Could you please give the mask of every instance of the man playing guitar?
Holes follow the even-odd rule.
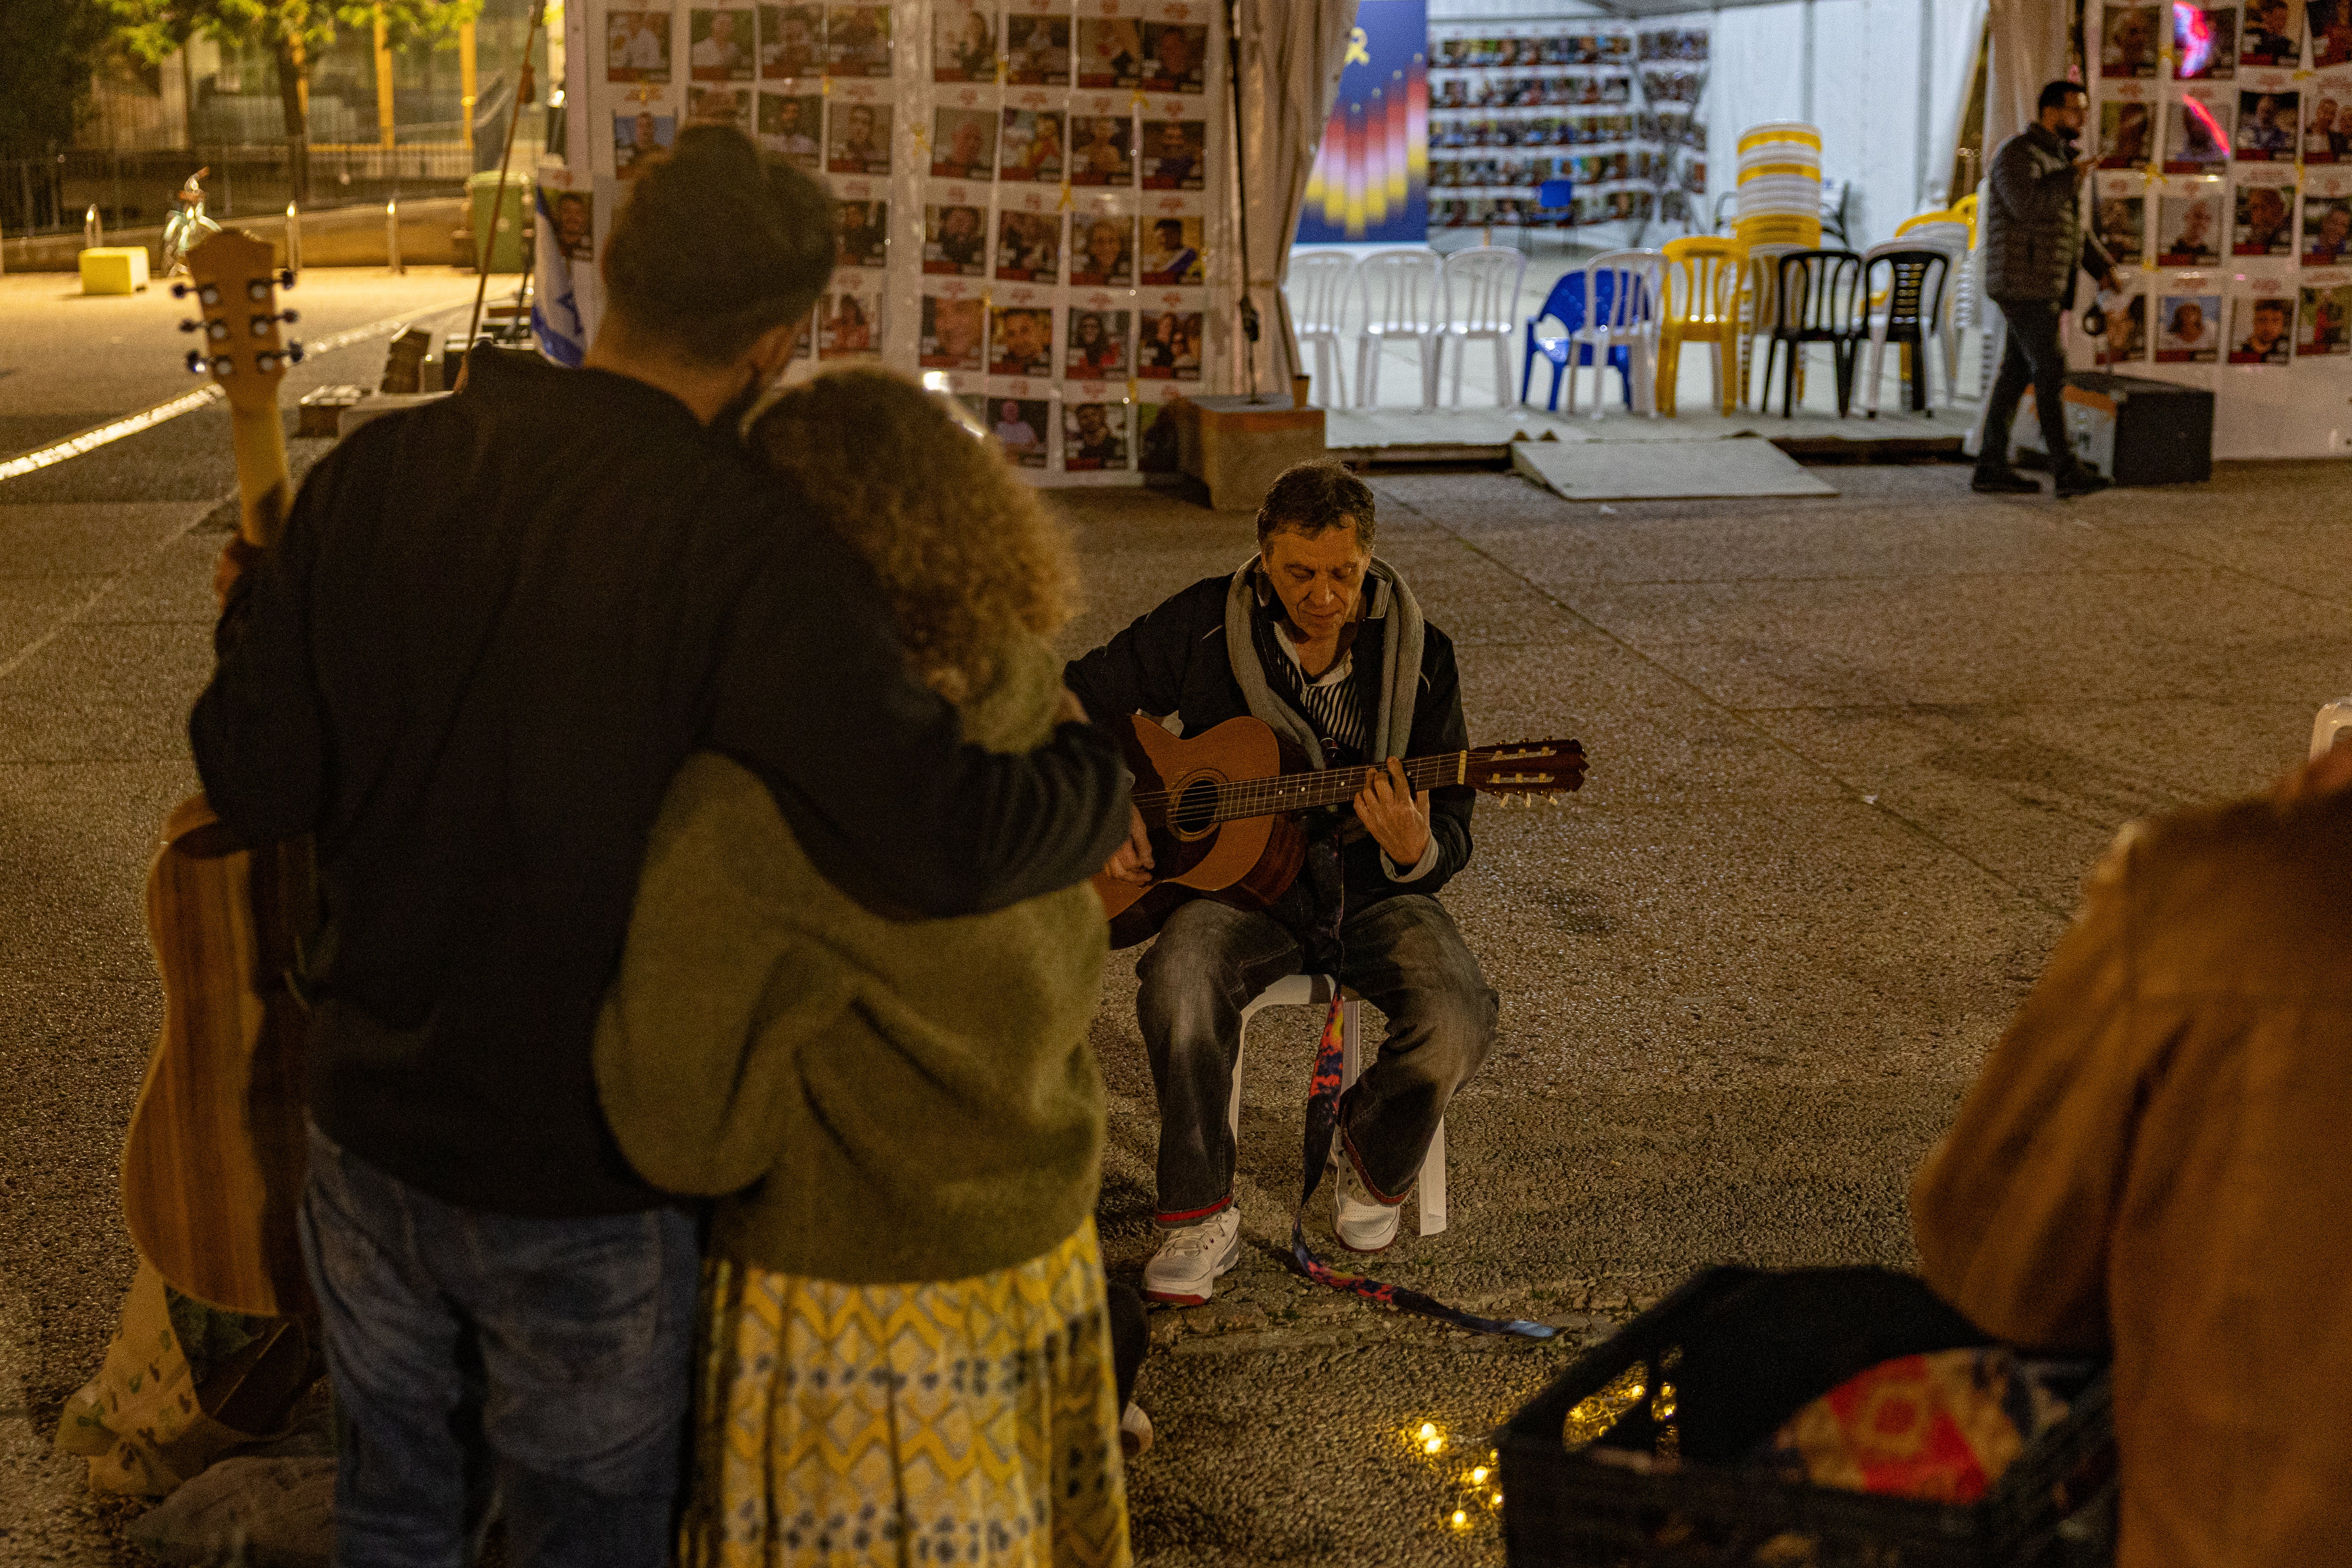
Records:
[[[1401,1205],[1454,1093],[1476,1071],[1492,1046],[1498,1002],[1436,893],[1470,859],[1472,789],[1411,792],[1396,758],[1463,749],[1467,742],[1451,640],[1424,620],[1401,575],[1371,555],[1375,503],[1368,488],[1336,461],[1294,466],[1272,486],[1257,516],[1258,555],[1231,577],[1213,576],[1181,592],[1067,668],[1067,685],[1099,723],[1139,713],[1172,718],[1189,736],[1245,713],[1267,721],[1317,768],[1389,763],[1351,805],[1308,813],[1306,865],[1269,910],[1205,896],[1177,907],[1139,963],[1139,1015],[1161,1113],[1156,1220],[1169,1234],[1145,1272],[1145,1294],[1171,1304],[1202,1304],[1239,1256],[1240,1216],[1232,1201],[1235,1152],[1226,1117],[1244,1005],[1273,982],[1303,970],[1335,973],[1390,1019],[1378,1060],[1340,1102],[1335,1234],[1346,1247],[1378,1252],[1395,1239]],[[1139,813],[1107,874],[1132,883],[1150,881],[1152,855]]]

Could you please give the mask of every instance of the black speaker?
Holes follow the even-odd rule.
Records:
[[[2210,479],[2214,398],[2211,391],[2153,379],[2088,371],[2068,373],[2065,395],[2067,429],[2078,458],[2124,487],[2202,481]],[[2038,458],[2031,466],[2046,466],[2033,394],[2029,388],[2011,431],[2021,461]]]

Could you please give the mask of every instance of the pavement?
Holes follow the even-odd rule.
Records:
[[[1140,1390],[1160,1442],[1129,1473],[1136,1543],[1151,1564],[1498,1563],[1499,1534],[1465,1478],[1486,1432],[1633,1310],[1709,1262],[1910,1264],[1905,1187],[2066,921],[2081,876],[2124,820],[2260,787],[2297,761],[2315,707],[2352,688],[2345,469],[2317,463],[2222,466],[2210,484],[2056,502],[1973,497],[1963,468],[1834,468],[1832,499],[1573,504],[1503,473],[1378,477],[1380,546],[1456,644],[1474,742],[1572,734],[1591,752],[1591,783],[1561,809],[1478,813],[1475,859],[1445,895],[1504,1003],[1495,1056],[1451,1109],[1452,1228],[1381,1257],[1377,1273],[1485,1313],[1544,1319],[1565,1331],[1544,1344],[1459,1334],[1305,1285],[1285,1266],[1313,1019],[1269,1012],[1253,1032],[1243,1115],[1244,1261],[1207,1308],[1159,1313]],[[210,664],[207,580],[233,482],[223,414],[204,410],[0,486],[0,1563],[133,1564],[121,1504],[90,1500],[42,1446],[68,1394],[95,1369],[133,1266],[115,1194],[115,1160],[160,1009],[139,899],[155,826],[194,784],[181,725]],[[1248,521],[1139,491],[1057,493],[1080,550],[1088,606],[1062,639],[1075,652],[1250,549]],[[167,311],[120,315],[121,344],[21,333],[15,279],[0,300],[0,418],[108,419],[185,387]],[[1115,956],[1093,1032],[1113,1098],[1101,1222],[1112,1272],[1132,1279],[1149,1254],[1154,1100],[1132,1015],[1131,953]],[[299,367],[294,386],[373,377],[381,352],[358,346]],[[352,324],[435,303],[353,291]],[[1426,1421],[1446,1439],[1434,1456],[1406,1436]],[[160,321],[162,374],[140,368]]]

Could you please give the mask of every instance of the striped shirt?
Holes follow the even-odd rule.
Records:
[[[1267,672],[1284,698],[1307,719],[1324,746],[1328,763],[1367,759],[1370,723],[1361,687],[1353,680],[1352,649],[1345,652],[1319,677],[1308,678],[1297,649],[1286,631],[1277,624],[1272,638],[1286,657],[1279,668]]]

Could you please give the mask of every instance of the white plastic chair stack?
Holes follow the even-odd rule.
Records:
[[[1434,406],[1443,260],[1433,250],[1402,248],[1375,252],[1361,258],[1356,272],[1365,316],[1358,336],[1357,406],[1377,407],[1381,358],[1389,341],[1403,340],[1415,345],[1421,371],[1422,393],[1419,407]]]
[[[1820,246],[1822,234],[1821,133],[1815,126],[1799,121],[1769,121],[1750,128],[1737,140],[1737,235],[1750,248],[1764,243],[1790,243],[1805,248]]]
[[[1229,1127],[1238,1145],[1243,1067],[1250,1022],[1257,1012],[1268,1006],[1315,1006],[1328,1008],[1335,992],[1335,979],[1326,974],[1297,974],[1276,982],[1243,1009],[1229,1102]],[[1440,1119],[1416,1182],[1420,1235],[1430,1236],[1445,1230],[1448,1221],[1448,1205],[1445,1125]],[[1342,992],[1342,1092],[1360,1077],[1360,1000]]]
[[[1441,368],[1449,344],[1454,352],[1449,405],[1459,409],[1464,364],[1471,341],[1485,340],[1492,343],[1496,374],[1498,406],[1510,407],[1516,404],[1511,383],[1511,348],[1518,334],[1517,304],[1525,272],[1526,256],[1515,247],[1477,247],[1454,252],[1444,258],[1441,277],[1441,334],[1438,344],[1438,362]]]
[[[1295,334],[1302,354],[1312,344],[1321,407],[1343,408],[1349,405],[1343,371],[1342,322],[1357,264],[1353,258],[1339,253],[1313,253],[1291,258],[1286,289]]]
[[[1626,347],[1631,363],[1634,411],[1658,417],[1654,383],[1657,358],[1658,318],[1664,284],[1663,257],[1653,249],[1627,249],[1602,253],[1585,268],[1586,326],[1577,334],[1579,346],[1571,350],[1569,381],[1569,413],[1575,412],[1574,373],[1584,346],[1590,347],[1594,374],[1594,400],[1591,418],[1600,420],[1608,403],[1605,374],[1611,350]],[[1599,303],[1604,291],[1609,295],[1605,311]]]

